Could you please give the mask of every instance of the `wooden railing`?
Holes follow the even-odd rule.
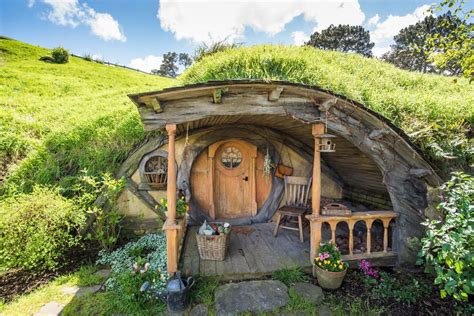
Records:
[[[371,231],[372,225],[376,220],[380,220],[382,222],[384,230],[383,235],[383,249],[382,254],[388,254],[388,229],[391,221],[397,217],[397,213],[390,211],[371,211],[367,212],[355,212],[348,216],[318,215],[307,215],[306,218],[310,221],[311,235],[311,247],[310,252],[312,261],[318,252],[322,238],[322,227],[323,223],[328,223],[331,230],[331,239],[334,244],[336,241],[336,229],[338,223],[343,222],[347,224],[349,231],[349,240],[348,242],[349,254],[345,256],[345,259],[360,258],[369,257],[371,254]],[[354,238],[353,234],[355,224],[360,221],[364,222],[366,226],[366,252],[361,255],[355,256],[353,251],[354,249]]]

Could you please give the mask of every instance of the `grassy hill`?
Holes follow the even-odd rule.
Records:
[[[117,67],[109,66],[74,57],[66,64],[51,64],[39,60],[40,56],[50,55],[50,50],[0,37],[0,179],[8,171],[4,186],[7,191],[30,191],[33,184],[62,184],[64,188],[81,169],[87,168],[93,173],[114,170],[119,162],[125,158],[129,150],[145,136],[135,107],[126,95],[129,93],[159,89],[175,84],[175,80],[159,77]]]
[[[337,52],[319,50],[309,47],[264,45],[232,49],[209,56],[186,71],[180,79],[183,84],[203,82],[210,80],[231,79],[256,79],[285,80],[297,83],[312,84],[357,101],[386,117],[407,133],[414,143],[420,147],[427,158],[439,168],[441,173],[455,169],[468,169],[473,162],[474,151],[472,137],[472,127],[474,123],[474,86],[465,79],[405,71],[384,62],[354,54],[345,54]]]

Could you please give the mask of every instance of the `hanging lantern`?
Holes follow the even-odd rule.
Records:
[[[335,152],[335,149],[336,145],[334,141],[335,136],[331,134],[325,133],[327,134],[321,134],[316,137],[320,139],[319,148],[319,152]]]

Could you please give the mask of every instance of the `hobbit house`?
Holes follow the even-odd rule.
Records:
[[[137,107],[146,131],[154,132],[132,153],[122,166],[119,175],[126,177],[127,185],[119,199],[120,209],[126,214],[128,226],[138,232],[162,228],[167,236],[168,271],[173,272],[187,266],[186,243],[193,243],[190,228],[208,221],[228,222],[235,227],[249,227],[274,222],[276,212],[283,202],[285,193],[285,182],[280,173],[310,179],[308,213],[304,219],[308,224],[303,230],[305,262],[309,265],[322,240],[336,241],[348,261],[366,258],[380,265],[412,264],[416,255],[412,247],[412,240],[423,233],[421,223],[426,217],[429,190],[440,185],[440,179],[419,150],[403,132],[382,116],[358,103],[343,96],[312,86],[281,81],[234,80],[229,81],[213,81],[129,95]],[[183,196],[189,206],[189,216],[176,218],[176,200]],[[324,213],[328,206],[335,205],[350,211],[347,215]],[[268,234],[266,241],[252,236],[255,247],[264,242],[270,247],[273,242]],[[168,203],[167,213],[159,206],[167,196]]]

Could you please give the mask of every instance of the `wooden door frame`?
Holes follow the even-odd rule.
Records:
[[[209,215],[213,221],[216,215],[215,205],[214,182],[216,172],[215,171],[216,164],[214,159],[217,151],[223,144],[231,142],[237,142],[243,146],[250,153],[249,170],[249,177],[251,197],[251,216],[255,216],[257,213],[256,184],[256,160],[258,152],[257,146],[246,141],[239,139],[232,138],[224,140],[218,141],[212,144],[208,148],[208,181],[210,189],[209,202],[210,207],[209,211]]]

